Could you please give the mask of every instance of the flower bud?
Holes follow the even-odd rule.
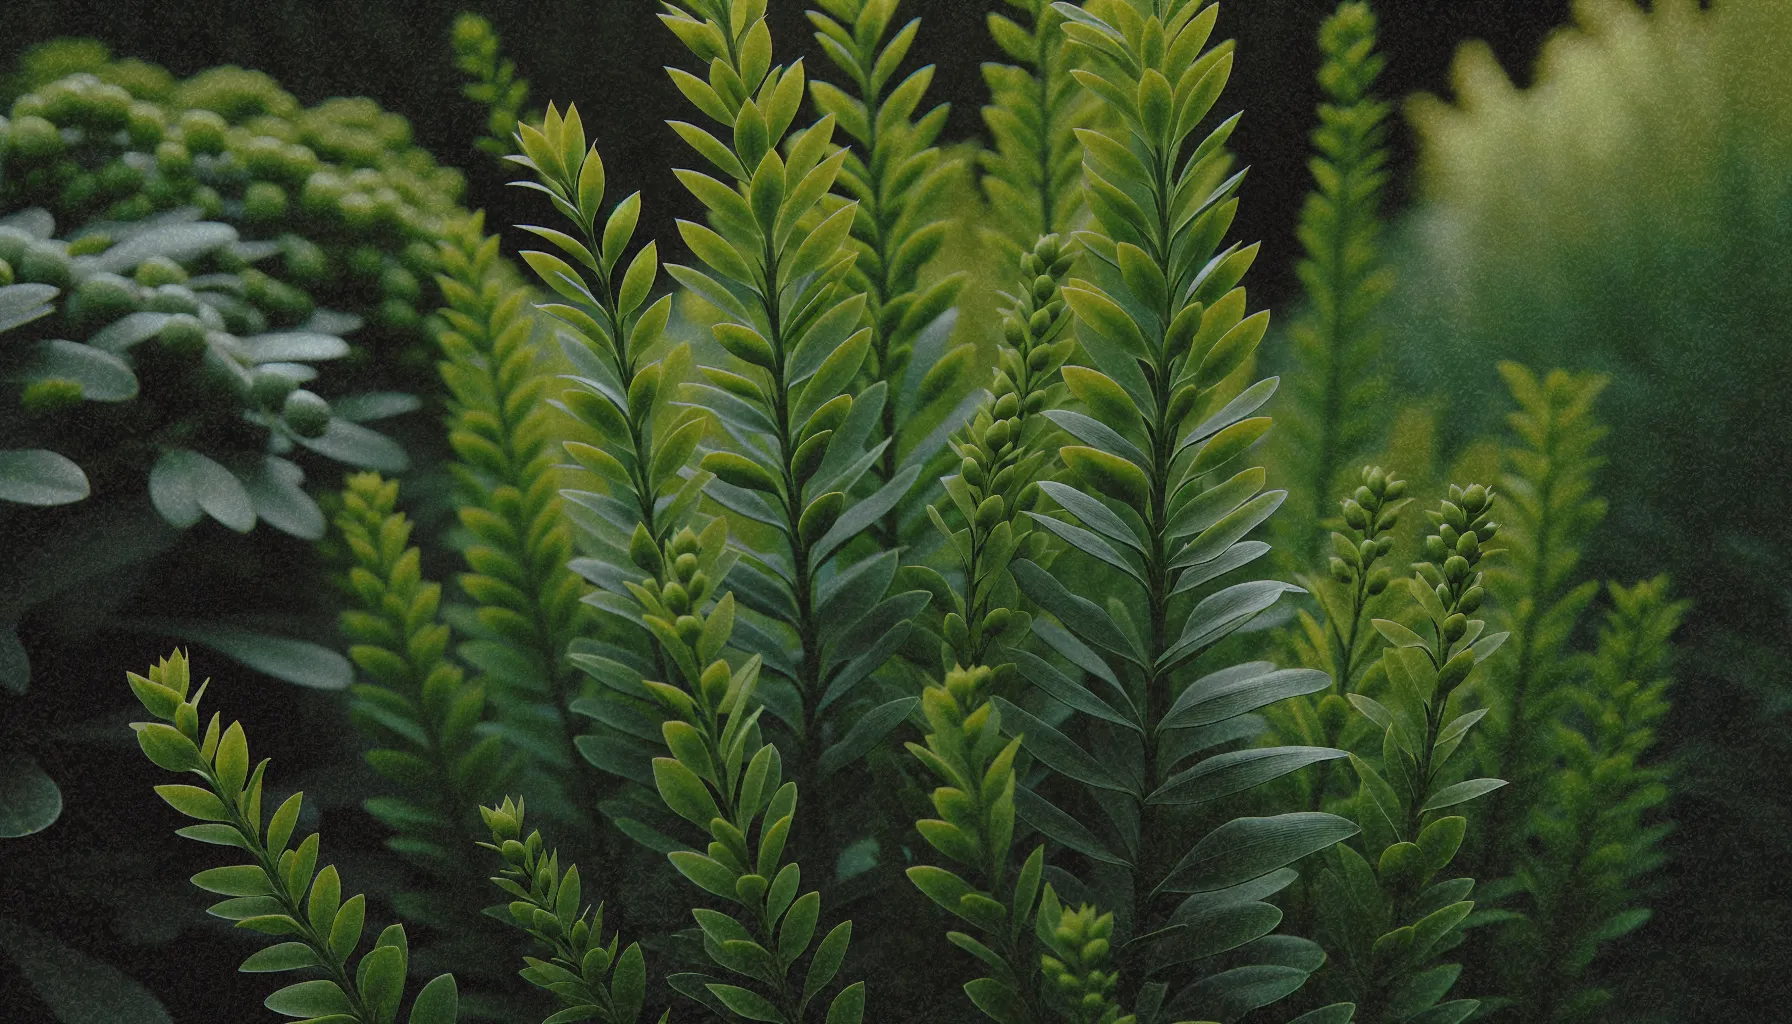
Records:
[[[1355,499],[1345,499],[1342,505],[1343,517],[1346,523],[1353,528],[1359,530],[1366,529],[1369,521],[1368,516],[1362,505]]]
[[[1463,499],[1466,512],[1472,516],[1477,514],[1485,508],[1489,501],[1489,496],[1485,487],[1478,483],[1470,486],[1464,493]]]
[[[1025,325],[1017,318],[1013,316],[1004,317],[1003,326],[1004,338],[1008,345],[1014,348],[1019,348],[1027,339]]]
[[[997,419],[1008,419],[1014,417],[1019,410],[1020,401],[1017,395],[1011,392],[996,400],[992,410],[993,417]]]
[[[1353,493],[1352,497],[1358,504],[1367,505],[1374,501],[1375,496],[1371,490],[1365,486],[1358,486]]]
[[[1483,588],[1476,586],[1467,590],[1463,595],[1457,606],[1460,611],[1467,614],[1472,614],[1479,608],[1485,598],[1485,592]]]
[[[1389,481],[1386,493],[1386,497],[1391,500],[1399,499],[1404,495],[1407,489],[1407,481],[1398,479]]]
[[[1452,583],[1459,582],[1467,577],[1470,567],[1466,559],[1458,555],[1451,555],[1445,562],[1442,570],[1446,579]]]
[[[1378,497],[1385,494],[1388,482],[1385,472],[1379,467],[1374,467],[1370,471],[1366,482],[1369,490]]]
[[[1438,529],[1438,535],[1442,540],[1446,547],[1453,549],[1458,541],[1460,535],[1458,530],[1446,523],[1440,525]]]
[[[1449,550],[1442,537],[1435,534],[1426,537],[1424,552],[1428,560],[1434,563],[1441,561],[1449,555]]]
[[[993,529],[996,525],[1002,521],[1006,511],[1006,503],[1000,494],[991,494],[978,506],[975,516],[975,521],[978,528],[985,531]]]
[[[672,539],[673,550],[675,555],[695,554],[700,548],[700,541],[696,533],[690,527],[684,527]]]
[[[1354,578],[1350,567],[1340,558],[1332,555],[1328,563],[1328,569],[1333,578],[1342,583],[1350,583]]]
[[[328,429],[331,413],[330,407],[324,399],[310,391],[301,389],[293,391],[286,396],[282,409],[282,420],[299,436],[307,438],[321,437]]]
[[[674,615],[681,615],[690,610],[691,604],[688,593],[680,583],[670,581],[663,589],[661,600]]]
[[[961,462],[960,473],[965,482],[973,487],[981,487],[986,481],[986,476],[981,465],[975,459],[967,457]]]
[[[1476,534],[1482,543],[1490,542],[1496,536],[1498,528],[1498,524],[1490,521],[1477,528]]]
[[[1467,528],[1467,517],[1463,509],[1452,501],[1445,501],[1441,503],[1440,510],[1445,522],[1459,532]]]
[[[680,580],[691,581],[698,568],[698,560],[695,554],[687,552],[676,556],[674,567],[675,574]]]
[[[1377,596],[1385,592],[1391,581],[1391,574],[1387,568],[1381,567],[1372,571],[1367,583],[1367,592],[1372,596]]]
[[[1479,556],[1479,547],[1476,532],[1471,531],[1461,534],[1455,547],[1456,553],[1467,559],[1473,560]]]
[[[1443,634],[1446,641],[1453,644],[1463,636],[1467,628],[1467,617],[1460,613],[1449,615],[1443,625]]]
[[[719,707],[729,688],[731,681],[731,674],[726,662],[717,660],[704,669],[700,677],[700,685],[702,692],[712,707]]]
[[[678,615],[674,625],[677,633],[681,640],[688,644],[695,645],[701,636],[704,623],[695,616],[688,614]]]

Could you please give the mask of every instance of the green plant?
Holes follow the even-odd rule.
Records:
[[[566,789],[568,810],[597,834],[594,779],[578,770],[572,702],[581,695],[580,673],[566,657],[589,612],[579,603],[584,586],[568,566],[573,553],[572,528],[562,514],[551,411],[541,400],[552,381],[541,362],[545,354],[537,339],[527,290],[511,281],[499,257],[497,237],[484,236],[482,217],[474,215],[443,245],[440,284],[448,306],[440,312],[447,326],[435,335],[444,357],[439,370],[450,397],[448,440],[460,461],[451,467],[457,486],[457,514],[466,535],[461,551],[469,570],[459,578],[460,587],[478,606],[464,627],[470,637],[456,652],[489,680],[502,719],[538,762],[549,766]]]
[[[1299,514],[1282,518],[1286,550],[1311,558],[1324,541],[1319,530],[1305,536],[1290,532],[1323,519],[1323,503],[1339,489],[1347,466],[1376,446],[1385,430],[1382,401],[1388,387],[1381,368],[1382,336],[1373,318],[1393,283],[1380,255],[1380,203],[1387,176],[1386,120],[1391,106],[1371,92],[1387,61],[1376,49],[1376,19],[1367,2],[1345,0],[1321,26],[1318,41],[1324,59],[1317,76],[1326,99],[1318,109],[1320,126],[1312,135],[1314,188],[1303,205],[1298,235],[1305,257],[1297,267],[1309,306],[1290,333],[1291,398],[1279,449]]]
[[[916,120],[913,115],[933,77],[932,65],[920,69],[889,87],[918,34],[919,18],[911,21],[885,42],[898,4],[865,0],[820,0],[825,12],[809,12],[823,50],[851,80],[853,94],[820,80],[809,84],[814,104],[853,142],[835,181],[835,189],[859,204],[852,220],[852,240],[859,254],[845,280],[846,287],[867,297],[865,313],[872,332],[862,371],[868,382],[884,381],[889,389],[873,439],[885,442],[874,467],[875,480],[890,481],[911,464],[923,466],[922,477],[932,479],[946,435],[963,419],[964,384],[969,381],[977,347],[972,342],[951,343],[957,297],[967,277],[961,271],[922,286],[921,275],[953,224],[939,214],[944,192],[960,168],[933,144],[946,122],[947,106],[937,106]],[[886,550],[910,539],[900,502],[876,524],[872,538]]]
[[[1023,15],[1024,23],[992,11],[987,22],[996,44],[1018,65],[985,64],[982,71],[992,98],[982,111],[994,148],[979,154],[984,173],[980,181],[997,224],[996,235],[1015,251],[1023,251],[1042,235],[1069,232],[1085,204],[1079,182],[1081,172],[1080,149],[1073,131],[1093,120],[1095,100],[1081,89],[1071,75],[1071,62],[1064,51],[1063,14],[1045,0],[1008,0]]]
[[[1530,810],[1524,832],[1533,839],[1515,865],[1524,915],[1493,927],[1494,963],[1501,965],[1506,990],[1515,994],[1509,1013],[1527,1021],[1595,1020],[1615,995],[1590,968],[1601,947],[1644,925],[1652,911],[1640,903],[1647,890],[1646,879],[1665,859],[1659,845],[1668,828],[1654,814],[1667,797],[1671,766],[1645,762],[1668,707],[1670,640],[1685,612],[1685,603],[1671,600],[1665,576],[1629,587],[1609,585],[1610,606],[1601,625],[1598,646],[1550,729],[1560,764]]]
[[[1479,484],[1450,490],[1450,498],[1428,513],[1433,525],[1415,576],[1404,581],[1416,630],[1393,619],[1374,619],[1374,627],[1388,643],[1382,654],[1386,687],[1380,700],[1358,692],[1348,698],[1382,735],[1379,771],[1366,757],[1350,756],[1361,785],[1355,800],[1362,850],[1341,843],[1316,889],[1322,932],[1335,961],[1322,993],[1347,997],[1355,1006],[1354,1019],[1369,1024],[1411,1020],[1456,1022],[1466,1019],[1480,1004],[1471,998],[1443,1002],[1463,967],[1436,961],[1463,941],[1462,925],[1475,905],[1467,899],[1475,883],[1469,876],[1432,881],[1453,862],[1466,834],[1468,819],[1458,814],[1439,817],[1436,812],[1458,807],[1505,785],[1500,779],[1478,778],[1449,782],[1448,763],[1486,711],[1451,707],[1451,697],[1466,688],[1475,669],[1504,643],[1506,633],[1485,634],[1485,620],[1468,618],[1479,609],[1486,594],[1480,560],[1494,553],[1493,495]]]
[[[553,992],[562,1009],[547,1020],[597,1020],[605,1024],[635,1024],[646,996],[646,962],[638,943],[631,943],[618,957],[619,937],[613,933],[607,946],[603,941],[603,904],[593,909],[582,902],[583,887],[576,864],[559,871],[558,851],[546,852],[539,830],[522,836],[525,804],[506,798],[501,806],[481,807],[482,817],[491,830],[491,841],[478,844],[500,854],[506,866],[491,881],[513,899],[507,907],[512,922],[552,953],[547,961],[530,957],[522,975],[537,987]],[[669,1010],[661,1018],[661,1024],[669,1020]]]
[[[1207,46],[1218,8],[1198,3],[1134,4],[1109,0],[1081,8],[1057,5],[1076,53],[1075,79],[1113,110],[1114,127],[1082,131],[1086,190],[1097,229],[1080,234],[1086,274],[1063,289],[1091,367],[1065,367],[1064,382],[1081,407],[1044,413],[1076,442],[1059,450],[1073,486],[1048,491],[1068,515],[1033,517],[1073,549],[1047,570],[1025,559],[1010,568],[1024,593],[1058,621],[1038,621],[1032,629],[1063,662],[1050,664],[1071,713],[1059,728],[1010,699],[993,698],[1004,725],[1051,775],[1015,795],[1019,818],[1083,859],[1083,881],[1057,874],[1114,910],[1120,1000],[1146,1021],[1167,1013],[1237,1016],[1294,991],[1323,958],[1313,944],[1285,937],[1264,938],[1282,915],[1261,901],[1293,877],[1280,869],[1357,831],[1352,823],[1323,812],[1213,820],[1203,806],[1339,752],[1291,748],[1218,752],[1179,772],[1184,760],[1251,733],[1250,710],[1326,686],[1324,674],[1251,662],[1189,678],[1188,664],[1273,606],[1290,585],[1268,581],[1233,584],[1195,599],[1205,586],[1264,553],[1268,545],[1242,539],[1280,505],[1283,492],[1263,493],[1259,468],[1217,476],[1263,437],[1271,421],[1253,414],[1271,397],[1274,381],[1250,383],[1249,363],[1267,325],[1267,313],[1248,317],[1240,281],[1257,247],[1220,249],[1236,206],[1223,145],[1237,119],[1224,122],[1190,150],[1186,143],[1217,100],[1231,69],[1232,45]],[[1092,825],[1094,807],[1104,810],[1108,826]],[[1091,579],[1109,589],[1085,598]]]
[[[1593,491],[1593,474],[1604,461],[1594,452],[1607,430],[1593,418],[1592,405],[1606,385],[1605,378],[1554,371],[1542,379],[1517,364],[1503,363],[1499,368],[1519,408],[1508,419],[1520,442],[1504,451],[1509,470],[1502,479],[1511,514],[1503,536],[1511,548],[1504,567],[1490,576],[1488,589],[1505,611],[1515,653],[1487,690],[1491,717],[1476,746],[1485,771],[1513,782],[1510,790],[1492,799],[1487,847],[1476,864],[1482,874],[1496,878],[1510,872],[1522,842],[1521,820],[1555,767],[1549,723],[1559,716],[1576,665],[1564,656],[1581,616],[1599,589],[1596,581],[1575,579],[1582,551],[1606,513],[1606,502]]]
[[[361,1024],[396,1022],[406,984],[408,947],[402,924],[386,927],[350,973],[349,965],[364,939],[365,898],[358,894],[343,900],[340,876],[333,864],[317,869],[320,837],[315,832],[289,848],[302,806],[302,793],[291,794],[264,822],[261,809],[266,759],[252,767],[240,722],[223,729],[216,713],[201,734],[198,704],[210,681],[192,689],[187,656],[178,650],[142,675],[130,674],[130,684],[139,701],[158,721],[132,724],[148,760],[167,771],[198,775],[205,787],[180,784],[157,786],[157,794],[178,812],[201,823],[177,830],[186,839],[241,851],[244,862],[206,869],[193,876],[193,885],[226,898],[209,909],[213,915],[260,934],[287,938],[252,955],[240,969],[249,973],[314,971],[322,976],[281,987],[266,999],[268,1008],[289,1017],[312,1019],[332,1017]],[[450,1024],[457,1019],[458,995],[452,975],[442,974],[425,985],[412,1002],[407,1024]]]
[[[817,784],[863,756],[913,711],[915,696],[879,700],[862,688],[906,637],[908,622],[929,602],[926,590],[891,592],[900,553],[886,550],[823,582],[830,562],[899,504],[923,468],[911,463],[861,500],[852,499],[881,451],[867,448],[891,391],[884,380],[849,395],[870,350],[873,329],[862,326],[868,300],[844,285],[860,254],[846,245],[859,207],[849,201],[800,234],[798,230],[833,188],[850,153],[831,149],[836,119],[832,114],[792,137],[786,156],[779,155],[805,95],[803,65],[773,67],[762,5],[696,0],[661,17],[721,83],[741,82],[720,91],[681,71],[673,76],[702,111],[733,135],[731,146],[698,126],[674,121],[673,128],[733,185],[696,171],[681,171],[680,179],[709,212],[712,227],[680,220],[681,236],[706,269],[672,265],[671,276],[722,312],[713,334],[726,359],[705,359],[690,398],[712,408],[726,430],[726,446],[703,455],[707,497],[747,522],[735,539],[743,553],[730,582],[753,617],[743,620],[736,643],[761,658],[769,678],[759,692],[787,736],[793,769],[820,801],[838,789]]]
[[[500,39],[488,20],[472,12],[461,12],[456,18],[451,32],[456,67],[470,79],[462,88],[462,95],[487,109],[486,134],[476,140],[475,145],[492,156],[501,158],[509,155],[529,89],[528,81],[517,76],[515,62],[502,56]]]

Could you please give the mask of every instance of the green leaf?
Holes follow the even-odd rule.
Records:
[[[156,793],[173,808],[190,817],[204,821],[219,822],[228,820],[230,815],[223,803],[211,790],[193,786],[172,784],[155,786]]]
[[[643,955],[638,944],[632,942],[617,961],[611,980],[611,999],[620,1021],[631,1022],[637,1018],[644,1002],[646,985],[646,969]]]
[[[67,458],[45,449],[0,451],[0,501],[39,506],[55,506],[80,501],[90,494],[90,485],[79,465]]]
[[[150,629],[215,650],[250,668],[286,682],[321,690],[346,690],[354,681],[353,665],[341,655],[321,645],[220,623],[191,620],[147,620],[137,624],[146,630]]]
[[[204,890],[228,896],[247,897],[272,895],[273,891],[266,876],[258,865],[233,865],[203,870],[191,878],[192,884]]]
[[[30,835],[49,827],[60,816],[63,801],[60,791],[53,780],[31,759],[15,751],[0,762],[0,838],[15,838]]]
[[[1017,787],[1014,792],[1015,810],[1019,817],[1048,837],[1071,849],[1102,862],[1123,867],[1127,862],[1111,852],[1096,836],[1073,817],[1027,788]]]
[[[830,1005],[825,1024],[861,1024],[865,1006],[866,990],[863,982],[856,982],[841,991],[834,999]]]
[[[1287,746],[1233,751],[1213,756],[1170,778],[1147,799],[1147,803],[1183,805],[1199,803],[1242,792],[1315,763],[1347,757],[1346,751],[1320,747]]]
[[[1159,890],[1192,893],[1212,891],[1247,882],[1328,847],[1360,831],[1354,823],[1335,815],[1319,812],[1295,812],[1268,817],[1245,817],[1232,820],[1209,833],[1194,847],[1158,886]]]
[[[803,1008],[829,984],[836,975],[848,949],[852,928],[852,921],[844,921],[832,928],[817,947],[811,959],[805,980],[802,1001]]]
[[[265,1000],[264,1005],[275,1012],[298,1018],[309,1018],[352,1013],[352,1006],[342,989],[333,981],[318,979],[287,986],[275,992]]]
[[[712,983],[707,985],[708,990],[724,1003],[732,1011],[747,1019],[778,1024],[785,1019],[775,1006],[768,1000],[754,992],[734,985]]]
[[[251,956],[239,967],[239,971],[247,973],[280,972],[320,966],[316,954],[308,944],[294,941],[281,943],[259,951]]]
[[[1059,773],[1097,788],[1132,794],[1132,788],[1113,775],[1104,764],[1056,729],[1004,698],[997,696],[991,699],[1000,712],[1003,728],[1010,736],[1022,737],[1025,748],[1046,765]]]
[[[673,758],[659,757],[653,761],[655,783],[659,792],[669,809],[701,828],[707,829],[709,822],[720,815],[714,799],[703,782],[692,770]]]
[[[1150,361],[1153,355],[1136,323],[1114,300],[1096,286],[1084,281],[1079,281],[1062,289],[1064,298],[1080,320],[1135,358]]]
[[[1067,466],[1083,484],[1086,490],[1124,501],[1143,517],[1149,514],[1151,495],[1150,480],[1141,467],[1119,456],[1087,446],[1067,446],[1060,449],[1060,455]]]
[[[373,1012],[375,1020],[391,1020],[395,1015],[403,993],[406,957],[404,951],[394,946],[379,946],[365,955],[358,967],[358,986],[362,1002]]]
[[[1442,809],[1471,801],[1506,785],[1504,780],[1488,778],[1478,778],[1456,783],[1434,793],[1425,801],[1421,808],[1421,812],[1428,812]]]
[[[828,748],[821,756],[816,769],[824,779],[871,750],[892,730],[905,720],[920,701],[920,697],[907,697],[894,700],[869,710],[859,718],[841,741]]]
[[[456,984],[452,974],[442,974],[431,980],[419,993],[413,1003],[407,1024],[454,1024],[458,1019],[458,994]]]

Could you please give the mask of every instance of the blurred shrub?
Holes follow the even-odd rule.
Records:
[[[1600,373],[1612,379],[1601,412],[1613,428],[1602,483],[1612,509],[1588,557],[1595,574],[1628,576],[1668,570],[1694,601],[1686,673],[1705,684],[1704,698],[1677,706],[1668,728],[1694,766],[1685,785],[1696,799],[1675,813],[1700,840],[1680,843],[1679,907],[1663,909],[1661,947],[1689,939],[1695,947],[1624,987],[1631,1003],[1669,1014],[1694,1007],[1697,1019],[1757,1017],[1742,1001],[1775,987],[1757,972],[1776,955],[1751,943],[1787,904],[1762,896],[1763,878],[1785,841],[1785,778],[1792,756],[1783,725],[1788,693],[1785,578],[1792,547],[1779,521],[1792,491],[1783,438],[1791,412],[1792,344],[1792,96],[1784,78],[1792,60],[1792,5],[1776,0],[1659,0],[1647,14],[1626,0],[1585,0],[1577,5],[1578,28],[1554,38],[1542,53],[1533,87],[1517,89],[1479,44],[1463,47],[1455,68],[1456,100],[1419,98],[1408,109],[1421,141],[1425,204],[1406,227],[1398,298],[1399,360],[1407,381],[1448,393],[1453,404],[1489,424],[1500,408],[1491,370],[1497,357]],[[1440,442],[1459,447],[1471,433]]]

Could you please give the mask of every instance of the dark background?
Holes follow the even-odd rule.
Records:
[[[491,228],[541,216],[535,197],[503,187],[504,172],[471,144],[483,128],[484,112],[462,97],[448,47],[449,28],[459,5],[431,0],[199,0],[180,4],[143,0],[7,0],[0,66],[9,66],[23,47],[64,34],[99,38],[118,55],[160,63],[181,77],[227,62],[267,72],[307,105],[335,95],[366,95],[412,120],[419,143],[469,174],[468,206],[487,208]],[[62,783],[67,806],[62,821],[44,834],[0,848],[0,873],[8,861],[62,864],[63,885],[26,894],[9,911],[142,981],[177,1020],[272,1021],[259,1006],[268,979],[231,978],[244,946],[204,921],[182,878],[200,865],[193,849],[173,850],[166,812],[150,795],[135,746],[107,750],[105,768],[84,771],[87,747],[45,765]],[[660,69],[687,56],[658,22],[651,0],[538,0],[475,5],[495,26],[532,89],[531,104],[576,101],[605,156],[613,197],[645,190],[645,232],[677,245],[671,219],[697,212],[669,170],[693,158],[662,121],[687,107]],[[1239,40],[1240,59],[1224,105],[1247,112],[1233,145],[1252,170],[1238,224],[1239,237],[1266,243],[1253,275],[1257,303],[1282,304],[1295,296],[1293,227],[1307,187],[1307,141],[1317,100],[1315,31],[1331,0],[1234,0],[1221,15],[1221,32]],[[1483,38],[1522,84],[1543,38],[1569,17],[1567,0],[1378,0],[1389,67],[1380,90],[1389,97],[1448,90],[1448,69],[1458,42]],[[338,703],[238,671],[224,673],[242,680],[222,692],[217,706],[243,721],[285,782],[314,790],[325,779],[354,769],[356,759],[343,738]],[[915,54],[940,64],[931,97],[953,103],[949,140],[980,135],[981,62],[1001,58],[982,26],[987,9],[1010,9],[998,0],[907,0],[902,12],[926,19]],[[70,664],[41,660],[33,694],[56,703],[51,720],[71,726],[92,714],[84,695],[116,683],[120,666],[145,664],[163,649],[158,641],[113,639]],[[778,60],[807,56],[812,76],[835,77],[814,45],[799,0],[771,0]],[[126,927],[104,909],[115,901],[72,897],[70,892],[135,889],[145,875],[162,879],[149,925]],[[358,812],[332,810],[326,832],[336,855],[378,847],[378,827]],[[0,1019],[20,1024],[50,1020],[9,965],[0,964]],[[153,862],[81,869],[82,855],[122,842]],[[1411,160],[1410,134],[1396,129],[1394,204],[1405,205]],[[350,875],[355,889],[378,890],[383,882],[357,857]],[[268,582],[247,564],[237,581],[248,595]],[[142,933],[146,929],[182,941],[168,945]]]

